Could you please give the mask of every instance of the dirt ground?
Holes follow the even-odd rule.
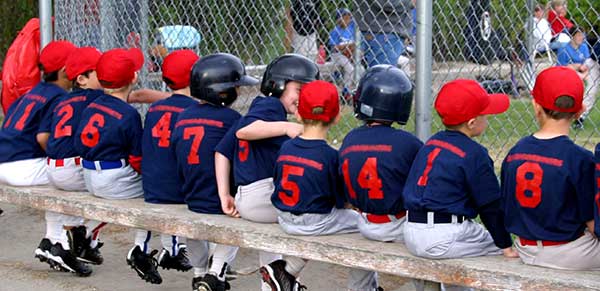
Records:
[[[104,265],[93,267],[94,273],[88,278],[77,277],[72,274],[51,270],[46,263],[41,263],[33,257],[33,252],[45,232],[43,213],[37,210],[0,203],[0,207],[4,212],[0,219],[0,291],[26,290],[63,291],[112,290],[116,291],[135,290],[191,290],[192,273],[161,270],[163,281],[162,285],[153,285],[143,282],[125,262],[125,257],[133,241],[133,232],[127,228],[111,225],[103,230],[102,239],[106,245],[101,249],[105,259]],[[307,286],[308,290],[339,291],[345,290],[348,269],[340,266],[315,262],[310,262],[304,270],[300,279],[303,284]],[[414,290],[413,284],[407,279],[382,275],[380,284],[387,290],[401,291]],[[231,282],[232,290],[260,290],[259,276],[256,274],[242,277]],[[240,250],[233,268],[243,269],[253,267],[258,261],[257,252],[252,250]],[[152,247],[158,248],[161,240],[157,237],[152,240]]]

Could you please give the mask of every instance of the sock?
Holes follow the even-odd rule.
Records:
[[[212,263],[209,270],[209,273],[216,275],[220,281],[225,281],[225,278],[227,266],[233,259],[238,251],[238,247],[226,245],[217,244],[213,256]]]
[[[206,268],[193,267],[193,276],[194,278],[203,277],[207,272]]]
[[[301,258],[295,257],[286,257],[286,263],[285,270],[292,275],[297,278],[304,267],[306,265],[307,261]]]
[[[144,230],[136,229],[135,240],[135,245],[139,246],[143,253],[148,253],[148,244],[150,240],[151,236],[151,232],[149,231]]]
[[[163,248],[167,250],[171,256],[175,256],[179,253],[179,248],[178,237],[176,236],[165,234],[161,234],[161,240]]]
[[[100,230],[108,224],[106,223],[93,220],[90,220],[83,224],[86,228],[86,238],[91,238],[90,242],[90,246],[91,248],[95,248],[98,244],[98,238]]]
[[[65,250],[69,250],[70,248],[68,243],[68,239],[66,231],[63,226],[63,222],[61,220],[62,215],[54,212],[47,211],[45,214],[46,226],[46,233],[45,237],[49,239],[52,244],[60,243]]]

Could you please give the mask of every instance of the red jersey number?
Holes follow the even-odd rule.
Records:
[[[419,177],[417,184],[419,186],[426,186],[428,182],[429,174],[433,166],[433,164],[435,160],[441,151],[441,148],[434,148],[429,154],[427,160],[427,164],[422,175],[422,176]]]
[[[72,126],[70,125],[65,125],[73,116],[74,109],[71,105],[67,105],[63,107],[58,111],[58,116],[60,116],[61,117],[58,123],[56,124],[54,132],[54,138],[58,139],[59,138],[69,136],[73,135],[72,134]]]
[[[189,165],[195,165],[200,164],[200,159],[198,153],[201,144],[205,133],[205,129],[201,125],[196,127],[188,127],[184,129],[183,136],[184,140],[188,140],[193,138],[189,154],[188,153],[187,161]]]
[[[169,128],[170,128],[172,113],[170,112],[165,112],[161,117],[152,129],[152,138],[158,138],[158,147],[164,148],[169,147],[170,143],[171,132]]]
[[[244,140],[239,140],[238,143],[238,148],[239,146],[238,153],[238,157],[241,163],[247,161],[249,153],[249,142]]]
[[[89,147],[93,147],[97,145],[100,139],[100,135],[99,128],[104,127],[105,123],[105,119],[103,115],[98,113],[94,113],[91,117],[86,125],[82,131],[80,138],[83,145]]]
[[[17,121],[14,126],[15,129],[21,131],[25,128],[25,124],[30,115],[33,108],[37,104],[35,103],[37,102],[33,101],[27,105],[24,110],[22,115],[21,116]],[[20,101],[20,102],[14,112],[8,118],[4,125],[4,128],[8,128],[10,125],[11,121],[15,118],[14,114],[19,111],[19,109],[24,101]]]
[[[370,199],[377,200],[384,199],[384,194],[382,190],[383,185],[382,181],[379,177],[377,169],[377,157],[369,157],[365,162],[362,167],[358,175],[357,180],[359,186],[363,189],[368,189],[368,198]],[[342,165],[342,170],[344,178],[344,181],[348,190],[350,198],[356,198],[356,192],[352,186],[351,179],[349,171],[349,163],[348,159],[345,159]]]
[[[516,177],[516,191],[515,189],[516,198],[520,205],[525,208],[535,208],[540,204],[542,197],[542,191],[541,187],[543,176],[543,170],[539,163],[531,162],[525,162],[517,168]],[[526,191],[531,192],[530,196],[526,196]]]
[[[304,173],[304,168],[301,167],[288,165],[284,164],[283,166],[282,175],[281,186],[283,189],[291,192],[291,196],[287,195],[284,191],[279,191],[278,196],[284,205],[291,207],[295,206],[299,202],[300,198],[300,190],[296,182],[290,181],[289,178],[290,175],[303,177]]]

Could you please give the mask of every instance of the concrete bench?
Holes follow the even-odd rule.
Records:
[[[343,266],[373,270],[398,276],[428,281],[425,285],[429,291],[439,289],[439,282],[483,289],[498,290],[600,290],[600,272],[585,272],[563,271],[526,266],[516,259],[509,260],[500,256],[446,260],[430,260],[411,256],[402,244],[394,243],[383,243],[366,240],[357,234],[314,237],[291,236],[283,233],[276,224],[259,224],[220,215],[203,215],[188,211],[185,205],[167,205],[145,204],[142,199],[124,200],[107,200],[94,197],[86,193],[63,192],[46,187],[31,187],[23,188],[0,185],[0,201],[43,210],[48,210],[103,221],[128,227],[138,228],[258,250],[265,250]]]

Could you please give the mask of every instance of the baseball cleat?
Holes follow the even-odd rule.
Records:
[[[163,248],[160,253],[158,260],[158,265],[164,269],[174,269],[178,271],[182,271],[184,272],[190,270],[192,267],[187,256],[187,252],[186,248],[181,248],[176,256],[171,256],[168,250]]]
[[[77,259],[85,263],[99,265],[103,263],[103,258],[99,250],[103,245],[104,243],[98,242],[97,246],[93,248],[90,246],[91,242],[91,237],[86,238],[86,226],[78,226],[67,231],[68,238],[70,247],[73,253],[76,255]]]
[[[52,244],[49,239],[45,238],[43,238],[34,252],[35,258],[39,259],[41,263],[42,262],[47,262],[48,258],[50,254],[50,249],[52,248]]]
[[[230,290],[230,286],[227,282],[218,280],[216,276],[212,274],[207,274],[203,277],[198,277],[193,279],[192,286],[194,291],[223,291]]]
[[[70,250],[65,250],[60,243],[55,243],[51,248],[50,253],[48,257],[48,263],[56,270],[62,271],[66,271],[70,272],[82,277],[87,277],[92,273],[92,269],[83,263],[77,260],[77,258],[72,254]]]
[[[277,260],[273,262],[260,268],[260,271],[263,282],[264,282],[270,287],[272,291],[297,291],[304,290],[307,288],[300,284],[293,275],[292,275],[285,270],[286,261],[282,260]]]
[[[157,260],[153,257],[159,252],[156,250],[154,250],[149,254],[144,253],[139,246],[136,246],[130,250],[127,256],[127,262],[129,266],[137,272],[138,276],[147,282],[154,284],[162,284],[162,279],[157,269]]]

